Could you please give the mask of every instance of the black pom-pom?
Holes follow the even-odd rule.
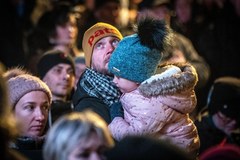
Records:
[[[169,29],[165,23],[165,21],[151,18],[149,17],[147,17],[139,21],[137,28],[137,31],[141,44],[146,46],[150,48],[151,49],[156,49],[161,51],[163,50],[167,39],[169,34],[170,34],[170,30]]]

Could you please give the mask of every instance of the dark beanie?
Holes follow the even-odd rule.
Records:
[[[68,55],[63,52],[59,50],[50,50],[52,51],[47,51],[40,59],[38,63],[37,67],[38,77],[39,75],[40,79],[44,79],[43,78],[50,69],[59,64],[62,63],[71,65],[72,68],[75,72],[75,68],[73,58],[69,55]]]
[[[240,120],[240,80],[239,78],[229,77],[222,77],[215,80],[213,85],[209,93],[208,101],[208,105],[209,113],[212,115],[219,111],[220,111],[225,115],[238,121]]]

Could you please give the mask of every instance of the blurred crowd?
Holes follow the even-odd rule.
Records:
[[[0,91],[1,95],[0,106],[0,133],[2,141],[0,152],[0,159],[49,159],[53,160],[100,159],[147,159],[151,156],[185,159],[198,159],[202,160],[240,158],[240,113],[240,106],[239,102],[240,94],[240,31],[240,0],[235,0],[0,0],[0,17],[1,21],[0,30]],[[164,37],[160,42],[164,49],[160,48],[161,53],[152,60],[151,54],[145,59],[140,56],[146,52],[155,53],[153,42],[150,46],[141,41],[140,21],[149,17],[165,22],[163,26],[167,28],[163,33],[169,40],[170,45],[165,44]],[[141,90],[143,81],[151,84],[150,77],[144,77],[152,68],[156,75],[161,75],[157,82],[166,84],[171,82],[175,83],[157,96],[161,99],[155,103],[169,106],[162,111],[156,110],[148,112],[148,108],[137,109],[137,113],[132,113],[134,107],[151,101],[155,95],[147,96]],[[176,134],[190,126],[192,131],[184,134],[178,142],[168,145],[168,141],[162,140],[156,143],[156,137],[170,135],[176,138],[174,130],[170,124],[177,124],[179,127]],[[134,87],[139,88],[145,97],[136,102]],[[148,30],[145,35],[150,43],[152,37],[156,36]],[[134,36],[140,37],[140,45],[135,41]],[[132,86],[131,91],[124,85],[128,82]],[[187,142],[191,143],[182,150],[181,146]],[[142,125],[139,117],[143,118],[145,129]],[[160,82],[161,77],[170,79]],[[156,112],[165,112],[159,117]],[[135,62],[135,52],[139,53]],[[191,154],[185,150],[195,150]],[[187,79],[186,74],[194,79]],[[125,135],[136,135],[129,138]],[[129,72],[121,73],[122,69]],[[151,137],[138,136],[143,134]],[[141,74],[141,81],[137,78]],[[166,154],[160,153],[161,149]],[[156,105],[151,102],[150,106]],[[183,106],[183,109],[176,108]],[[175,92],[171,91],[174,87]]]

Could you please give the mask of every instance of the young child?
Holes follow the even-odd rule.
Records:
[[[120,99],[120,101],[124,110],[124,117],[120,115],[121,106],[117,103],[111,106],[110,112],[113,119],[109,126],[109,128],[113,136],[116,140],[120,140],[126,136],[131,135],[146,135],[160,139],[168,140],[172,143],[186,150],[191,153],[195,153],[199,147],[199,139],[196,127],[189,117],[189,113],[196,107],[196,98],[194,88],[197,82],[197,74],[195,69],[189,64],[180,64],[160,66],[156,75],[158,65],[162,56],[161,53],[171,37],[169,30],[163,21],[146,18],[138,23],[138,27],[137,34],[126,37],[122,39],[113,53],[110,59],[108,67],[109,71],[115,76],[113,81],[123,94]]]

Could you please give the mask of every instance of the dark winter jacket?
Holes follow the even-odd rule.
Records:
[[[233,138],[228,136],[223,132],[216,127],[213,122],[212,117],[213,116],[209,116],[208,112],[205,112],[200,115],[199,115],[197,120],[195,122],[196,127],[197,127],[200,140],[200,148],[199,152],[200,154],[206,150],[207,149],[214,146],[219,145],[223,142],[225,141],[225,143],[231,143],[235,144],[237,143]]]
[[[49,113],[49,120],[48,122],[51,127],[53,123],[60,117],[65,114],[69,113],[73,111],[73,106],[71,102],[70,101],[66,102],[58,100],[56,100],[52,102],[51,107],[51,111]]]
[[[15,149],[25,156],[31,160],[43,160],[42,153],[42,149],[44,141],[44,136],[39,138],[25,137],[21,137],[17,138],[14,142],[10,144],[10,148]]]
[[[74,95],[73,100],[74,107],[74,111],[78,111],[78,112],[82,111],[86,109],[89,109],[95,112],[101,116],[108,124],[111,122],[111,118],[109,112],[109,106],[105,104],[102,100],[95,97],[93,97],[87,94],[87,92],[78,84],[77,89]]]
[[[3,156],[1,153],[1,159],[6,160],[29,160],[17,151],[14,149],[9,149],[11,148],[7,149],[5,153],[4,154]]]

